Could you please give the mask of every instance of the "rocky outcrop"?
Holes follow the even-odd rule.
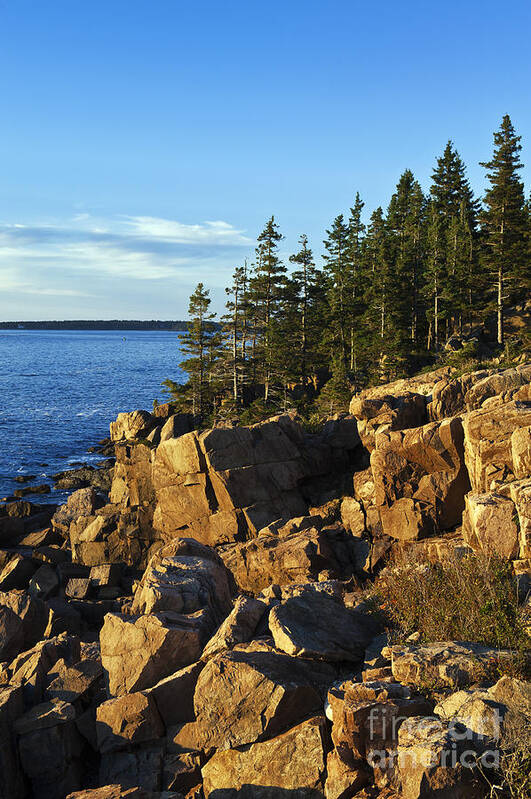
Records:
[[[373,477],[375,503],[378,507],[383,534],[405,541],[412,540],[449,529],[460,522],[464,504],[464,498],[470,487],[464,460],[464,439],[461,419],[457,418],[432,423],[411,430],[379,433],[376,439],[376,447],[371,456],[371,468]]]

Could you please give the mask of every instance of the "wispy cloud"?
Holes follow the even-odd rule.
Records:
[[[108,299],[105,295],[116,291],[116,280],[127,280],[126,293],[140,301],[147,283],[155,285],[172,280],[180,300],[179,314],[183,316],[188,288],[200,280],[215,288],[224,286],[233,267],[241,261],[252,244],[245,232],[222,220],[188,224],[175,220],[146,216],[121,216],[110,219],[99,218],[86,213],[77,213],[69,220],[32,224],[20,221],[0,223],[0,318],[9,318],[9,305],[14,298],[31,297]],[[98,313],[87,308],[86,315],[92,316]]]

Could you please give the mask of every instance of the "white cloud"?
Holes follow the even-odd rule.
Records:
[[[220,220],[216,221],[207,221],[195,224],[187,224],[162,218],[146,216],[128,216],[125,223],[134,235],[144,238],[160,239],[171,242],[189,244],[210,244],[214,245],[237,244],[249,244],[250,240],[243,235],[243,231],[235,229],[231,224]]]
[[[122,280],[118,292],[141,303],[150,282],[152,286],[151,297],[161,297],[161,303],[168,298],[167,284],[175,301],[175,319],[184,316],[190,287],[202,280],[206,285],[222,292],[235,265],[242,261],[252,245],[242,232],[228,222],[219,220],[188,224],[173,220],[148,216],[124,216],[105,219],[81,212],[66,221],[47,220],[45,224],[32,224],[22,221],[0,223],[0,320],[12,313],[12,301],[19,301],[31,308],[30,296],[57,298],[57,314],[61,316],[60,298],[93,298],[93,310],[86,304],[86,317],[97,317],[99,305],[117,294],[116,280]],[[27,317],[38,315],[38,310],[29,311]]]

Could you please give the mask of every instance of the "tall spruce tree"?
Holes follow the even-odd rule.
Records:
[[[305,387],[321,363],[319,351],[324,322],[323,308],[325,297],[325,288],[322,272],[316,268],[312,251],[308,245],[307,235],[302,234],[299,239],[300,248],[297,253],[290,256],[290,262],[297,267],[290,276],[288,297],[291,307],[291,315],[294,321],[290,325],[291,329],[286,337],[295,362],[295,372],[297,380]]]
[[[275,330],[284,288],[286,269],[278,255],[278,244],[283,238],[273,215],[257,238],[256,261],[249,287],[249,299],[253,306],[253,350],[254,370],[264,387],[264,401],[269,401],[276,366],[279,365],[274,344]]]
[[[465,165],[451,141],[448,141],[442,156],[437,159],[437,163],[432,175],[427,242],[426,296],[430,301],[430,346],[437,348],[443,331],[448,335],[450,328],[461,327],[464,313],[470,318],[478,283],[477,264],[477,226],[478,206],[467,178]]]
[[[210,300],[209,291],[205,289],[203,283],[199,283],[189,300],[189,319],[187,332],[180,335],[182,352],[189,357],[180,362],[179,367],[188,374],[188,382],[181,387],[172,380],[165,381],[164,385],[173,395],[177,403],[182,406],[191,406],[192,414],[205,416],[213,411],[216,388],[216,371],[220,355],[220,347],[221,343],[218,328],[214,321],[216,315],[209,312]]]
[[[366,346],[366,337],[363,323],[365,283],[362,254],[363,248],[363,239],[366,227],[362,220],[362,212],[365,205],[357,191],[354,204],[350,211],[348,226],[348,254],[350,275],[349,280],[349,299],[347,311],[349,330],[349,369],[356,384],[361,364],[360,357]]]
[[[345,221],[342,213],[334,219],[330,230],[326,231],[327,238],[323,241],[326,252],[323,256],[325,264],[324,270],[330,285],[328,293],[329,311],[329,320],[326,331],[331,356],[338,351],[347,370],[349,361],[349,339],[350,323],[349,318],[352,288],[351,283],[350,243],[349,225]]]
[[[481,221],[485,234],[485,249],[483,263],[488,272],[495,290],[495,299],[497,319],[497,341],[501,346],[504,342],[504,311],[509,298],[513,299],[521,292],[525,282],[527,271],[528,255],[526,250],[527,218],[525,207],[524,186],[519,177],[519,170],[524,167],[520,160],[521,137],[516,134],[509,115],[504,115],[499,131],[494,133],[494,152],[491,160],[480,164],[487,170],[487,176],[490,186],[486,191],[484,199],[484,209],[481,215]]]
[[[419,295],[421,276],[421,266],[423,254],[423,235],[425,208],[425,199],[419,183],[415,179],[411,170],[407,169],[401,176],[389,205],[386,222],[389,244],[389,256],[393,264],[394,282],[392,289],[392,316],[396,334],[396,344],[402,353],[406,353],[418,345],[419,321]]]

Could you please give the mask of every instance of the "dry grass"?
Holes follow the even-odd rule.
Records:
[[[527,670],[528,653],[531,641],[527,634],[518,601],[515,582],[510,563],[495,556],[470,555],[461,558],[451,557],[439,565],[410,559],[385,569],[377,580],[376,588],[383,606],[396,636],[403,639],[417,630],[423,642],[453,640],[472,641],[515,651],[515,659],[509,664],[504,658],[503,674],[512,668],[515,676],[522,676],[523,672],[530,676]]]

